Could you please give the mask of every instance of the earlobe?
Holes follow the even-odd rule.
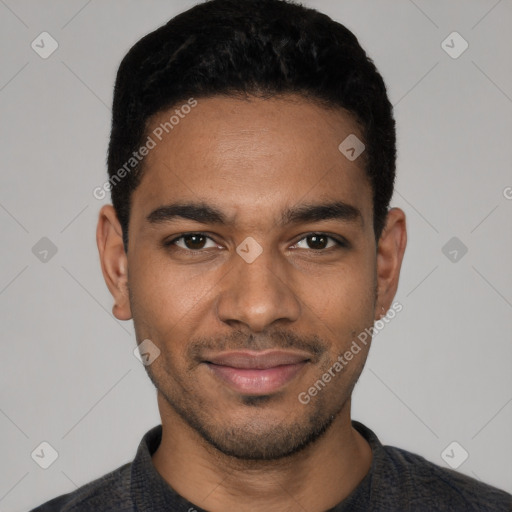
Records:
[[[127,257],[123,244],[122,229],[114,209],[112,205],[104,205],[100,211],[98,221],[96,236],[102,271],[107,286],[114,299],[113,314],[118,320],[128,320],[132,318],[129,300],[127,275],[128,266]]]
[[[376,304],[375,318],[377,319],[382,315],[383,309],[386,313],[390,307],[397,290],[402,262],[407,243],[406,222],[405,212],[398,208],[392,208],[388,213],[385,226],[379,241],[377,251],[377,285],[378,293]]]

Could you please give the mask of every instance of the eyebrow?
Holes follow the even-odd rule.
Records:
[[[325,203],[311,203],[294,206],[282,212],[279,224],[283,226],[293,224],[315,222],[326,220],[337,220],[345,222],[359,222],[363,225],[363,217],[361,211],[353,205],[340,201]],[[152,211],[147,217],[147,221],[152,224],[157,224],[170,222],[179,218],[195,221],[199,223],[225,225],[231,223],[223,212],[214,206],[203,203],[186,202],[188,203],[175,203],[159,207]]]

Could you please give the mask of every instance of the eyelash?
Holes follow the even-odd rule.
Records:
[[[191,249],[186,249],[174,245],[179,240],[183,239],[187,236],[198,235],[206,238],[214,242],[215,242],[208,234],[201,232],[187,232],[169,241],[166,241],[162,244],[167,248],[177,248],[190,254],[199,254],[205,251],[206,249],[193,250]],[[332,236],[322,232],[312,232],[306,234],[293,245],[295,245],[311,236],[316,236],[325,237],[335,242],[336,246],[335,249],[348,248],[349,244],[346,240]],[[317,253],[321,253],[334,248],[333,247],[329,247],[322,249],[307,249],[310,251]]]

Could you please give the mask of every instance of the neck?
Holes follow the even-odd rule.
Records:
[[[350,417],[350,400],[323,436],[300,452],[286,458],[275,461],[250,461],[237,459],[221,453],[210,445],[195,431],[190,428],[165,402],[159,394],[159,405],[162,418],[162,442],[151,458],[158,472],[176,492],[189,501],[211,512],[231,511],[250,512],[264,509],[268,512],[306,510],[313,512],[328,510],[344,500],[357,486],[368,472],[372,458],[371,448],[363,437],[352,427]]]

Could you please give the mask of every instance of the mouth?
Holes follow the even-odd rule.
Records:
[[[204,362],[216,378],[233,390],[244,395],[265,395],[276,392],[295,378],[311,359],[309,353],[269,350],[261,352],[249,351],[226,352],[209,357]]]

